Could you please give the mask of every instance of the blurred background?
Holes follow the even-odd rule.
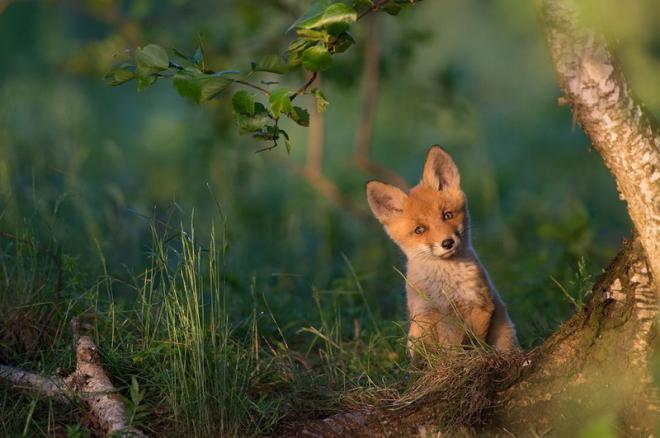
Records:
[[[226,276],[233,317],[240,321],[255,284],[286,333],[315,322],[315,293],[323,303],[340,300],[348,334],[354,333],[353,320],[364,316],[364,305],[355,292],[353,269],[376,320],[405,323],[404,281],[394,268],[404,270],[404,258],[367,211],[364,182],[377,176],[355,166],[356,131],[364,121],[362,112],[365,77],[365,54],[375,38],[379,44],[377,102],[369,153],[372,161],[399,174],[412,185],[419,179],[426,150],[434,142],[443,145],[457,160],[472,213],[474,245],[509,307],[524,346],[536,345],[573,311],[567,294],[579,301],[632,228],[609,173],[571,118],[570,110],[556,103],[560,96],[533,3],[510,0],[445,2],[425,1],[395,17],[378,13],[378,28],[364,22],[353,27],[357,45],[338,57],[333,68],[322,74],[321,86],[330,103],[324,117],[322,173],[342,195],[340,202],[328,198],[300,172],[306,161],[311,137],[307,129],[287,125],[294,146],[289,157],[284,147],[256,154],[261,145],[237,132],[227,95],[199,107],[181,98],[165,80],[138,94],[134,83],[112,88],[101,80],[122,52],[151,42],[192,53],[201,32],[211,68],[244,70],[263,53],[283,52],[293,36],[284,32],[309,2],[281,0],[241,0],[206,2],[178,0],[0,1],[0,231],[29,237],[66,255],[67,266],[77,273],[62,292],[73,296],[102,277],[109,278],[115,299],[133,301],[132,279],[150,265],[154,235],[166,242],[182,230],[208,242],[211,223],[226,225]],[[660,114],[660,10],[654,0],[621,3],[592,1],[589,18],[597,21],[614,41],[633,88],[656,116]],[[305,78],[292,75],[285,85],[299,87]],[[8,258],[12,239],[5,239],[1,249]],[[311,108],[310,97],[300,99]]]

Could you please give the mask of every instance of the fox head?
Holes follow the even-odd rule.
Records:
[[[469,228],[469,217],[466,198],[460,187],[460,175],[455,163],[446,151],[439,146],[432,146],[427,156],[421,181],[407,193],[396,187],[377,181],[370,181],[366,187],[368,203],[374,215],[383,225],[387,233],[398,245],[409,258],[448,259],[461,254],[470,247]]]

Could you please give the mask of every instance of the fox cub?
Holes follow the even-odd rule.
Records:
[[[462,345],[472,336],[503,352],[519,348],[516,333],[503,302],[471,245],[469,218],[466,197],[461,189],[459,171],[449,154],[439,146],[432,146],[428,153],[421,182],[407,193],[396,187],[377,181],[370,181],[366,188],[368,202],[374,215],[384,226],[387,233],[407,256],[407,301],[410,321],[408,348],[411,356],[420,345]]]

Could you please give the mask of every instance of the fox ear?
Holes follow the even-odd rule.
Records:
[[[429,150],[424,167],[422,178],[422,183],[427,186],[440,190],[448,188],[460,188],[460,177],[458,169],[450,155],[440,146],[434,145]]]
[[[402,213],[407,196],[402,190],[394,186],[377,181],[370,181],[366,187],[367,198],[370,207],[374,215],[381,223],[385,223],[392,218],[401,213]]]

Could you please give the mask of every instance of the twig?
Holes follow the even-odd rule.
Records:
[[[374,12],[380,9],[383,5],[389,1],[390,0],[382,0],[375,2],[372,6],[368,8],[359,14],[356,21],[360,20],[361,19],[365,16],[372,12]]]
[[[369,216],[364,207],[345,196],[335,183],[321,173],[313,172],[307,170],[297,162],[291,159],[281,160],[293,173],[307,181],[312,189],[316,191],[337,207],[348,211],[360,220],[368,220]]]
[[[259,86],[246,81],[240,80],[232,80],[236,83],[238,83],[255,89],[260,91],[269,96],[271,95],[271,92],[268,90]]]
[[[307,90],[316,79],[318,75],[318,73],[314,71],[308,80],[300,89],[289,96],[289,99],[292,101],[298,96],[306,92]]]
[[[314,105],[310,110],[310,119],[308,135],[308,145],[307,158],[305,166],[305,171],[320,174],[322,171],[323,151],[324,143],[324,119],[322,114],[318,112],[316,107]],[[320,77],[319,75],[314,83],[316,87],[320,87]]]
[[[271,150],[277,147],[278,145],[279,144],[275,141],[274,140],[273,144],[263,148],[257,150],[255,153],[260,153]]]

